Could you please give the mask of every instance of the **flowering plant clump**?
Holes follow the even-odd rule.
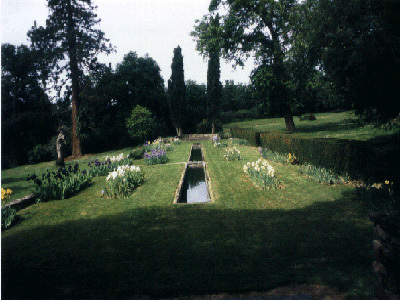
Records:
[[[339,175],[334,173],[332,170],[319,167],[309,164],[305,165],[300,165],[299,168],[299,172],[304,175],[309,177],[315,181],[326,184],[340,184],[347,183],[349,180],[347,173],[343,176],[339,176]]]
[[[112,169],[113,165],[112,161],[109,159],[104,160],[106,161],[100,161],[97,159],[88,162],[89,172],[92,176],[104,176],[108,174]]]
[[[174,146],[172,145],[177,145],[177,144],[173,142],[171,145],[171,143],[165,144],[162,142],[163,141],[159,139],[154,141],[153,142],[152,144],[149,140],[147,143],[145,143],[143,147],[145,152],[150,152],[155,149],[156,150],[160,149],[163,150],[168,151],[172,151],[174,150]],[[179,143],[181,142],[178,139]]]
[[[261,158],[255,162],[249,162],[243,166],[243,170],[253,181],[256,185],[263,189],[275,189],[279,187],[280,183],[276,177],[274,168],[269,164],[267,160]]]
[[[40,177],[35,174],[33,175],[28,175],[27,181],[32,181],[36,186],[34,193],[37,202],[65,199],[72,196],[88,186],[90,183],[93,175],[85,170],[81,171],[79,168],[79,164],[75,164],[73,168],[70,165],[68,168],[64,167],[60,167],[57,172],[49,172],[45,173]]]
[[[3,189],[1,186],[1,197],[2,203],[6,201],[12,193],[12,190],[10,189]]]
[[[150,152],[146,152],[144,155],[144,158],[145,162],[147,165],[164,164],[168,162],[168,158],[165,150],[164,150],[160,147],[154,149],[153,150],[152,148]]]
[[[289,153],[288,156],[288,160],[290,164],[295,165],[299,164],[299,162],[297,158],[294,154]]]
[[[225,143],[221,143],[221,140],[219,136],[218,135],[214,135],[212,138],[213,144],[214,142],[214,147],[226,147],[229,146]]]
[[[225,149],[225,151],[224,158],[229,161],[234,161],[243,159],[242,158],[240,152],[236,147],[232,147],[234,148],[229,148]]]
[[[10,227],[16,215],[16,210],[8,206],[3,207],[3,206],[12,193],[12,189],[5,189],[1,188],[1,198],[2,202],[1,215],[1,225],[2,229],[6,229]]]
[[[125,158],[123,154],[124,153],[121,153],[117,156],[111,156],[113,157],[106,156],[105,160],[108,161],[106,160],[110,160],[112,162],[117,162],[123,160]]]
[[[131,195],[135,188],[141,185],[144,181],[144,174],[138,166],[130,166],[126,165],[124,166],[120,166],[113,171],[109,173],[106,179],[105,187],[102,192],[102,196],[109,198],[117,197],[127,197]]]
[[[99,159],[91,160],[93,161],[88,162],[89,172],[92,176],[105,176],[112,170],[121,165],[131,164],[133,158],[129,155],[125,157],[122,152],[118,156],[114,156],[112,157],[106,156],[104,161],[100,161]]]

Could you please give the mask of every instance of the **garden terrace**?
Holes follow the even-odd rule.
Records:
[[[324,185],[300,175],[296,166],[270,162],[285,188],[274,190],[262,190],[256,187],[243,171],[243,165],[260,157],[258,149],[251,146],[237,145],[242,157],[241,161],[228,161],[224,158],[225,148],[215,147],[211,141],[201,142],[215,201],[207,205],[173,205],[173,198],[192,145],[190,142],[183,142],[170,152],[168,164],[145,166],[142,158],[133,162],[144,170],[145,181],[129,198],[109,199],[99,196],[107,176],[95,177],[89,187],[69,199],[36,204],[19,211],[17,224],[2,233],[2,298],[130,298],[146,295],[154,297],[173,297],[183,295],[202,295],[220,293],[234,294],[266,291],[285,285],[320,285],[335,288],[347,298],[366,299],[372,296],[375,276],[371,273],[373,229],[366,207],[361,204],[353,187],[344,185]],[[2,180],[16,188],[20,184],[24,188],[26,174],[51,166],[47,163],[22,167],[2,173]],[[129,154],[130,149],[103,155]]]

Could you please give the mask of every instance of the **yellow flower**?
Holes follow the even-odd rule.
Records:
[[[387,185],[391,183],[387,180],[385,180],[385,184]]]
[[[1,199],[4,200],[8,198],[12,193],[12,190],[10,189],[5,189],[1,188]]]

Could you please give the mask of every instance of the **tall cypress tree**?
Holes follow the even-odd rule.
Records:
[[[182,50],[179,45],[178,47],[174,49],[174,54],[171,67],[172,71],[171,77],[168,81],[168,103],[170,111],[172,123],[176,130],[178,136],[181,136],[183,131],[185,116],[186,109],[185,105],[186,101],[186,88],[184,78],[183,61]]]
[[[215,132],[215,124],[219,116],[221,97],[222,87],[220,81],[220,48],[217,40],[214,39],[209,42],[208,53],[209,59],[208,63],[207,78],[207,119],[211,122],[212,126],[212,134],[216,133]],[[219,25],[219,15],[217,14],[215,18],[211,17],[209,25],[210,34],[213,36],[217,36]]]
[[[78,130],[78,124],[80,86],[81,79],[85,69],[95,62],[97,54],[101,52],[110,53],[112,50],[112,46],[105,43],[109,41],[104,37],[103,31],[94,28],[100,21],[94,11],[97,8],[92,4],[91,0],[48,0],[47,5],[50,13],[46,21],[46,27],[37,27],[36,22],[28,34],[31,40],[32,48],[41,53],[47,71],[43,74],[52,74],[55,81],[59,79],[62,72],[67,71],[68,77],[71,81],[72,101],[72,156],[78,156],[82,155]],[[63,61],[67,61],[66,65],[62,65]]]

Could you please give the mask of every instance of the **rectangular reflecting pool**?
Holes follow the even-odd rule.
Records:
[[[180,203],[200,203],[209,202],[210,200],[206,179],[206,175],[203,166],[188,166],[185,175],[181,190],[180,196],[177,202]]]
[[[201,148],[193,148],[191,151],[190,161],[203,161],[202,152]]]

